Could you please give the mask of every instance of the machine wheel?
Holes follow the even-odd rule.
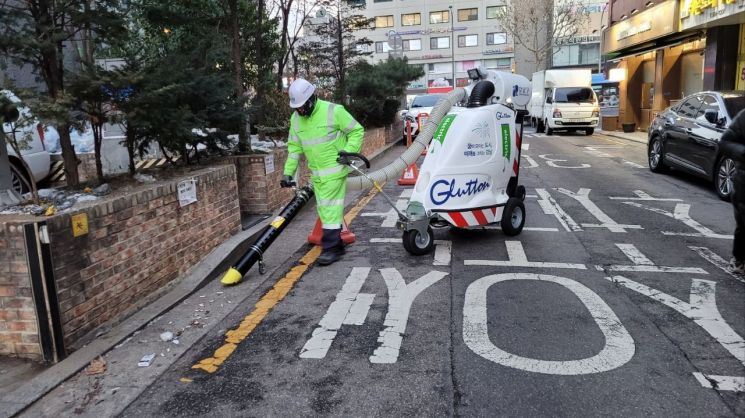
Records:
[[[547,120],[544,122],[546,135],[549,136],[553,135],[554,130],[553,129],[549,127]]]
[[[523,185],[519,185],[516,189],[515,197],[521,200],[522,201],[524,201],[526,196],[526,190],[524,186]]]
[[[649,167],[651,171],[657,173],[661,173],[665,171],[667,167],[664,164],[664,152],[661,139],[655,136],[651,140],[648,151],[648,159]]]
[[[402,238],[404,247],[411,255],[425,255],[431,253],[434,248],[434,237],[432,228],[428,226],[426,235],[422,235],[416,230],[405,231]]]
[[[714,176],[715,190],[720,198],[726,201],[730,201],[733,188],[733,181],[735,174],[735,164],[733,160],[726,157],[722,157],[717,165],[717,167]]]
[[[503,232],[508,236],[515,236],[521,233],[525,222],[525,208],[523,202],[517,198],[510,198],[505,206],[500,224]]]
[[[594,134],[594,128],[587,128],[589,129],[585,129],[585,132],[587,136],[590,136]]]

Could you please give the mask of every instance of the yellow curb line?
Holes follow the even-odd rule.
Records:
[[[320,255],[321,251],[320,246],[315,246],[301,258],[298,265],[294,267],[267,292],[261,298],[255,305],[254,310],[242,320],[238,327],[227,331],[225,335],[225,343],[215,351],[212,357],[206,358],[193,365],[190,369],[202,370],[209,373],[214,373],[232,354],[240,343],[247,338],[269,313],[289,292]],[[368,194],[349,211],[345,217],[346,224],[350,224],[357,217],[359,213],[375,196],[379,192],[373,188]],[[189,383],[190,379],[181,378],[180,382]]]

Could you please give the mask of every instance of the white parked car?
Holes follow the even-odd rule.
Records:
[[[407,117],[411,119],[412,139],[417,136],[421,128],[426,121],[433,108],[441,98],[445,96],[445,94],[427,94],[423,95],[419,95],[414,98],[411,105],[408,110],[401,112],[401,117],[404,121],[403,132],[404,141],[407,137],[406,122]]]
[[[2,126],[7,138],[12,136],[15,128],[16,138],[26,138],[25,147],[20,151],[31,172],[30,174],[25,170],[21,161],[10,144],[6,144],[7,151],[9,156],[13,188],[19,193],[28,193],[31,189],[31,181],[39,182],[47,177],[50,171],[50,154],[46,149],[40,133],[41,124],[33,118],[28,108],[22,107],[18,109],[21,116],[18,120],[25,120],[29,122],[20,126],[8,122]],[[0,90],[0,94],[8,97],[11,101],[17,103],[21,101],[9,90]]]

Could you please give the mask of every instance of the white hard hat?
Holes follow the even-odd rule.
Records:
[[[289,86],[290,108],[298,108],[302,106],[313,95],[315,91],[315,87],[311,83],[304,79],[297,79]]]

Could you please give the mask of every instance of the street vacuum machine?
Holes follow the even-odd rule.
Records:
[[[375,187],[399,214],[397,226],[403,233],[403,246],[411,255],[429,254],[434,248],[433,228],[452,227],[467,228],[498,224],[506,235],[513,236],[521,232],[525,222],[525,188],[519,184],[521,145],[523,122],[531,96],[531,84],[526,78],[519,75],[476,68],[468,71],[470,82],[467,87],[454,89],[437,103],[415,140],[407,150],[389,165],[372,173],[364,171],[355,165],[356,160],[362,160],[369,169],[370,163],[358,154],[347,154],[350,169],[359,175],[347,178],[347,189],[360,190]],[[296,189],[296,196],[266,228],[260,237],[235,266],[225,273],[221,281],[225,284],[237,284],[257,261],[263,272],[263,254],[282,231],[309,200],[314,197],[311,185]],[[426,149],[426,155],[406,209],[401,212],[383,191],[382,186],[386,181],[397,179],[406,168],[417,161]]]

